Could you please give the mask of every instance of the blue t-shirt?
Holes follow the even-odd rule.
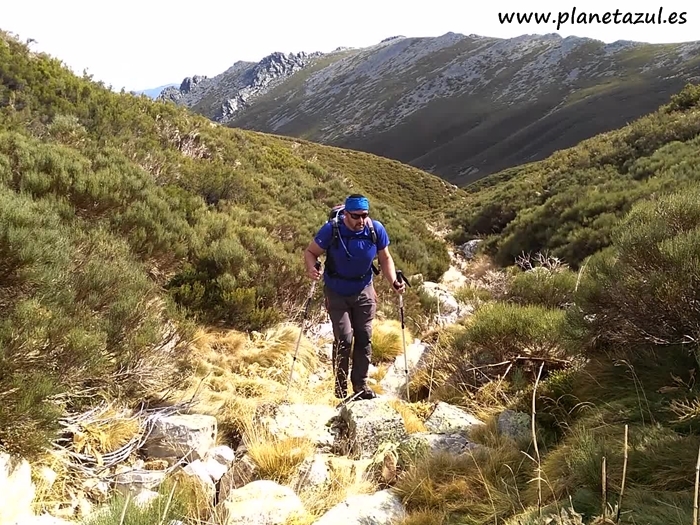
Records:
[[[342,276],[353,278],[364,277],[360,280],[329,276],[327,265],[324,271],[324,282],[331,289],[341,295],[348,296],[360,293],[373,279],[371,265],[378,252],[388,246],[390,242],[387,232],[381,222],[373,220],[374,227],[377,238],[377,245],[373,244],[369,227],[366,223],[363,231],[355,232],[346,227],[341,217],[339,221],[339,239],[337,247],[330,247],[333,235],[332,224],[328,222],[322,226],[315,236],[314,240],[333,260],[336,272]],[[349,259],[347,252],[351,255]]]

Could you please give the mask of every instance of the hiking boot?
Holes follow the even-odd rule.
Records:
[[[377,394],[369,387],[364,388],[355,392],[355,396],[352,396],[357,400],[366,400],[373,399],[377,398]]]

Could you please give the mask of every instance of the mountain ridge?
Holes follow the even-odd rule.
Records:
[[[526,34],[507,39],[449,32],[437,37],[390,37],[374,45],[306,55],[303,63],[297,66],[288,58],[280,76],[262,66],[267,60],[235,70],[231,68],[206,84],[200,83],[183,95],[181,90],[170,89],[159,97],[185,105],[213,120],[229,126],[297,137],[392,158],[438,175],[455,184],[465,184],[505,168],[544,157],[598,133],[614,129],[659,107],[688,82],[700,79],[700,42],[658,44],[621,40],[608,44],[592,38]],[[265,70],[265,82],[231,91],[230,86],[240,85],[245,71]]]

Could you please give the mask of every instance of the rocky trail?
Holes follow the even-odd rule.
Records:
[[[382,525],[397,523],[407,514],[401,499],[391,488],[400,473],[416,455],[428,451],[462,455],[479,446],[470,437],[475,428],[485,424],[463,409],[444,402],[421,402],[422,417],[417,418],[406,399],[406,375],[403,351],[384,370],[383,376],[372,384],[380,396],[371,400],[352,401],[338,408],[338,400],[320,399],[316,402],[301,402],[295,398],[258,404],[240,439],[233,440],[221,432],[217,413],[198,413],[193,402],[118,416],[135,426],[134,436],[116,451],[103,456],[66,445],[64,451],[74,474],[81,474],[81,491],[72,497],[72,502],[53,512],[35,515],[31,502],[37,491],[36,480],[40,478],[42,490],[56,481],[57,473],[47,466],[34,473],[26,462],[11,467],[8,455],[0,458],[0,494],[13,504],[0,510],[0,524],[70,523],[81,515],[84,523],[94,520],[108,507],[94,504],[116,492],[128,497],[125,504],[146,507],[168,497],[165,481],[178,478],[180,483],[195,483],[209,510],[206,522],[215,525],[355,524]],[[312,328],[306,335],[318,358],[317,369],[295,371],[293,390],[331,385],[332,328],[328,321]],[[462,258],[453,256],[454,263],[440,283],[422,282],[423,290],[438,299],[440,310],[438,324],[452,323],[471,312],[451,294],[466,282]],[[405,342],[409,376],[428,366],[431,346],[418,339]],[[499,429],[514,436],[528,432],[529,415],[505,412],[499,417]],[[85,414],[64,424],[78,428],[81,420],[106,420],[119,417],[105,408],[102,413]],[[285,476],[280,476],[280,464],[284,464]],[[373,365],[371,375],[378,371]]]

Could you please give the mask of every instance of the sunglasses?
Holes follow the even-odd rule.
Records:
[[[358,214],[348,212],[349,216],[353,219],[357,220],[361,219],[365,219],[367,218],[369,214],[368,213]]]

